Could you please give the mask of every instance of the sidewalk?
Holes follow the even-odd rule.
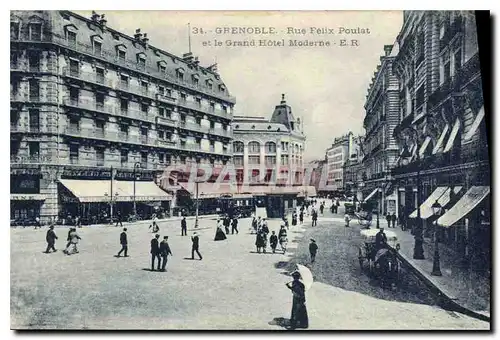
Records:
[[[424,260],[417,260],[413,259],[414,237],[409,230],[404,232],[399,228],[390,228],[389,230],[397,234],[400,247],[399,253],[403,261],[408,263],[428,285],[436,289],[451,306],[459,309],[463,309],[479,318],[490,319],[490,280],[485,276],[473,271],[470,272],[459,264],[460,259],[457,259],[455,254],[451,250],[440,244],[440,265],[442,276],[431,276],[433,266],[434,250],[434,245],[432,240],[424,239]]]

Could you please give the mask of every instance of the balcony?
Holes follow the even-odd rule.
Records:
[[[148,144],[148,136],[142,135],[140,137],[141,144]]]
[[[204,107],[196,103],[186,101],[186,100],[179,99],[177,102],[179,106],[189,109],[197,111],[201,113],[207,114],[207,113],[211,115],[216,116],[227,119],[232,119],[232,115],[228,114],[222,110],[217,110]]]
[[[198,124],[192,123],[182,123],[178,125],[181,128],[199,132],[202,133],[207,133],[209,130],[209,128]]]
[[[106,78],[102,75],[95,73],[88,72],[77,70],[72,70],[68,67],[64,67],[62,71],[62,75],[66,77],[72,78],[87,82],[94,84],[99,84],[113,89],[113,84],[111,80]]]
[[[156,123],[156,116],[152,115],[153,114],[146,113],[140,110],[128,108],[115,107],[114,114],[120,116],[143,121],[151,123]]]
[[[19,125],[19,123],[11,123],[10,128],[11,133],[37,133],[46,132],[48,131],[43,131],[39,125],[26,126],[24,125]],[[45,129],[43,130],[47,130],[49,129]]]
[[[179,145],[175,142],[170,140],[165,140],[159,139],[155,142],[157,146],[164,147],[177,147],[178,149]]]
[[[171,104],[176,102],[176,99],[172,97],[162,94],[158,94],[160,93],[156,94],[156,99],[159,101]]]
[[[33,155],[28,156],[28,155],[24,156],[18,155],[11,155],[10,160],[11,164],[35,164],[52,163],[58,160],[54,157],[49,156]]]
[[[86,99],[84,99],[78,98],[80,99],[65,97],[67,98],[63,98],[63,105],[69,106],[71,107],[75,107],[86,110],[99,112],[107,114],[112,114],[113,112],[113,107],[110,105],[105,105],[102,103],[97,103],[94,101]]]
[[[175,127],[177,126],[177,122],[174,120],[173,119],[160,116],[156,116],[156,124],[171,126]]]

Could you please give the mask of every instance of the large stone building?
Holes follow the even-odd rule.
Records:
[[[415,257],[433,256],[422,252],[423,238],[433,235],[435,217],[430,206],[437,201],[444,207],[444,213],[437,221],[441,240],[460,254],[456,259],[467,258],[473,262],[473,269],[488,271],[490,242],[490,167],[482,85],[475,16],[473,11],[406,11],[403,26],[398,38],[399,51],[392,68],[399,78],[400,100],[400,122],[395,132],[402,153],[397,166],[393,171],[398,189],[398,204],[401,208],[401,213],[414,228],[416,238]]]
[[[303,131],[300,118],[296,118],[287,102],[283,93],[281,101],[275,108],[271,118],[244,116],[235,116],[231,125],[234,139],[233,144],[233,163],[236,170],[236,176],[240,194],[245,193],[251,193],[256,197],[260,197],[267,210],[268,215],[277,217],[297,204],[296,196],[315,195],[314,187],[310,188],[302,185],[304,174],[304,157],[306,137]]]
[[[347,195],[356,197],[358,200],[362,200],[362,191],[364,183],[362,176],[364,172],[363,159],[364,156],[363,147],[364,136],[355,136],[350,132],[349,150],[349,156],[344,165],[344,182],[345,190]]]
[[[327,175],[328,173],[327,182],[328,188],[330,192],[344,192],[344,166],[349,157],[349,144],[351,133],[335,138],[333,142],[331,147],[326,150],[327,166]]]
[[[107,26],[104,17],[94,13],[89,19],[68,11],[12,11],[11,16],[11,213],[14,219],[38,216],[45,222],[62,214],[81,215],[86,219],[108,210],[108,205],[124,213],[132,210],[133,201],[138,201],[138,211],[148,214],[152,205],[162,204],[167,210],[172,197],[155,185],[158,175],[167,164],[203,163],[221,166],[230,160],[232,135],[230,127],[235,99],[231,97],[215,67],[204,67],[189,53],[180,58],[154,46],[140,30],[132,37]]]
[[[366,113],[363,124],[366,131],[363,148],[365,153],[363,163],[365,170],[364,178],[363,199],[366,202],[372,201],[372,205],[382,212],[396,212],[396,196],[392,185],[390,169],[394,167],[398,154],[398,146],[392,132],[399,121],[399,97],[398,80],[391,67],[398,52],[397,45],[384,45],[384,55],[380,57],[380,64],[375,72],[366,97],[365,107]]]

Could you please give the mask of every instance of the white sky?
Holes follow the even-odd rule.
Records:
[[[205,12],[131,11],[108,11],[97,13],[106,15],[108,26],[129,35],[133,35],[137,27],[150,38],[150,44],[179,56],[188,51],[188,21],[192,27],[200,27],[209,32],[202,35],[191,35],[192,53],[199,57],[201,66],[207,66],[217,61],[219,73],[230,91],[236,98],[235,115],[258,115],[270,118],[275,105],[279,103],[282,93],[286,94],[287,103],[292,107],[292,112],[304,122],[304,129],[307,137],[305,161],[324,157],[324,153],[335,137],[346,133],[350,130],[356,133],[363,133],[362,122],[364,115],[364,103],[367,89],[383,51],[383,46],[394,42],[402,24],[402,12],[398,11],[251,12],[223,12],[215,11]],[[258,47],[202,47],[202,41],[224,40],[265,39],[270,36],[242,35],[215,35],[215,27],[244,26],[275,27],[279,33],[269,38],[275,40],[285,39],[286,44],[289,39],[329,40],[333,42],[343,38],[359,40],[359,47]],[[368,35],[312,35],[290,36],[286,34],[287,27],[305,28],[309,30],[310,26],[334,28],[337,32],[339,27],[354,28],[367,28],[372,32]],[[91,11],[76,11],[89,18]]]

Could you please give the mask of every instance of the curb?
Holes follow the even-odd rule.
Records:
[[[455,311],[468,316],[490,323],[491,321],[491,317],[487,315],[480,313],[465,307],[458,303],[449,293],[445,292],[427,277],[413,264],[410,261],[407,257],[391,247],[396,253],[398,258],[410,268],[415,275],[426,285],[437,298],[438,305],[446,310]]]

